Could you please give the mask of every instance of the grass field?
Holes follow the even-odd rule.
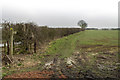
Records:
[[[65,76],[75,78],[79,76],[81,78],[89,77],[100,78],[104,78],[108,77],[112,78],[116,78],[117,73],[118,59],[118,30],[85,30],[87,31],[82,31],[78,33],[73,34],[62,38],[60,38],[49,43],[45,49],[45,52],[41,54],[40,53],[31,55],[31,57],[27,56],[27,58],[28,62],[22,62],[21,64],[24,65],[22,66],[18,66],[19,68],[19,70],[18,71],[23,70],[23,72],[30,71],[37,71],[42,69],[43,68],[41,67],[46,68],[44,65],[50,66],[52,67],[51,61],[54,61],[56,57],[56,63],[54,63],[52,62],[52,64],[56,64],[55,65],[52,69],[53,71],[57,71],[56,72],[55,74],[59,74],[57,70],[62,70],[62,72]],[[10,72],[17,72],[17,69],[15,70],[14,68],[16,67],[14,67],[10,69],[6,69],[3,71],[7,74],[13,74]],[[28,68],[29,64],[28,64],[26,68],[24,66],[27,65],[22,63],[30,63],[31,66],[32,64],[31,62],[38,64],[34,66]],[[66,66],[73,66],[70,68],[66,68]],[[39,64],[36,62],[40,62]],[[55,68],[56,66],[57,68],[57,69]]]
[[[95,74],[94,76],[103,78],[107,77],[111,77],[115,78],[115,77],[117,74],[116,66],[118,59],[118,30],[86,30],[66,37],[56,40],[50,43],[49,46],[46,51],[47,51],[46,54],[48,54],[52,55],[51,59],[52,58],[56,57],[56,55],[60,55],[58,56],[63,59],[64,58],[69,58],[69,61],[75,62],[78,67],[79,65],[79,69],[84,72],[86,72],[90,71],[91,74]]]
[[[67,57],[71,55],[76,49],[78,47],[87,46],[85,47],[90,46],[101,46],[99,45],[104,46],[118,46],[118,31],[116,30],[88,30],[81,32],[71,35],[70,36],[59,39],[52,42],[50,44],[47,50],[47,54],[60,54],[65,57]]]

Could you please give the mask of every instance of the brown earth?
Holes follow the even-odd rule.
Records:
[[[116,57],[118,50],[117,52],[117,47],[114,46],[110,47],[100,46],[102,45],[98,46],[92,46],[82,47],[82,52],[78,51],[75,51],[72,55],[70,59],[73,59],[70,61],[72,61],[71,65],[66,64],[64,57],[63,59],[56,58],[58,59],[54,62],[56,63],[51,63],[47,66],[52,66],[51,68],[40,71],[39,69],[36,71],[32,71],[19,73],[6,76],[3,78],[55,78],[53,77],[58,78],[76,78],[74,77],[79,78],[93,78],[91,79],[97,78],[101,78],[99,77],[103,78],[106,77],[115,78],[117,75],[117,65],[116,67],[117,61]],[[46,58],[44,58],[46,62],[49,62],[49,59],[50,55],[43,56]],[[27,64],[28,66],[26,67],[30,67],[29,64],[34,67],[35,66],[31,64],[33,63],[35,64],[34,62],[31,63]],[[38,64],[36,60],[36,66]],[[29,59],[28,62],[30,61]],[[51,58],[50,60],[52,60]]]

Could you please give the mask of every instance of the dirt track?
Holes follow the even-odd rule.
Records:
[[[112,78],[116,78],[117,76],[117,59],[115,59],[116,55],[117,55],[116,50],[114,50],[111,49],[113,48],[112,46],[110,51],[110,48],[109,51],[103,51],[103,53],[96,53],[96,51],[93,53],[94,52],[89,49],[90,48],[85,48],[85,50],[89,50],[83,53],[79,52],[77,52],[77,51],[73,53],[71,57],[67,58],[59,58],[60,55],[55,55],[57,56],[53,58],[53,60],[49,59],[52,61],[47,60],[47,62],[46,63],[42,65],[43,69],[42,71],[38,70],[38,71],[25,72],[18,74],[9,75],[4,78],[89,78],[93,79],[98,78],[105,78],[107,77]],[[48,59],[48,55],[45,59]],[[117,50],[117,46],[116,48]],[[114,48],[115,49],[115,46]]]

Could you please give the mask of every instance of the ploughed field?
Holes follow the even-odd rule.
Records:
[[[7,67],[3,67],[3,74],[4,78],[89,78],[93,79],[98,78],[117,78],[118,76],[118,66],[120,66],[120,63],[118,63],[118,30],[85,30],[87,31],[82,31],[78,33],[73,34],[62,38],[57,39],[51,42],[46,46],[48,47],[44,47],[44,51],[31,55],[25,55],[27,56],[21,55],[17,55],[15,58],[19,60],[14,64],[10,65]]]

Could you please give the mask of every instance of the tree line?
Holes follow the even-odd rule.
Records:
[[[65,36],[67,36],[74,33],[81,31],[81,29],[79,28],[49,28],[46,26],[39,26],[33,23],[15,23],[5,22],[3,23],[2,24],[2,41],[4,45],[4,50],[3,50],[5,54],[10,55],[10,54],[12,55],[18,53],[16,54],[29,53],[37,53],[37,48],[41,46],[43,44],[52,40]],[[19,45],[16,44],[20,43],[19,44]]]

